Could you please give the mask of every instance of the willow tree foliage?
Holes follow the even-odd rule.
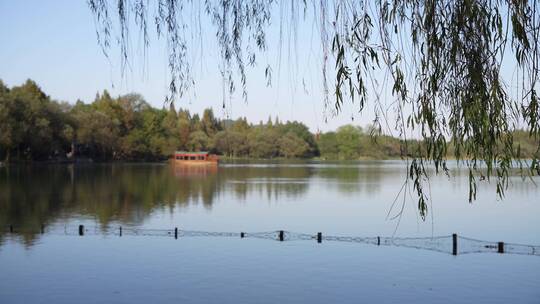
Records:
[[[503,197],[512,168],[519,168],[522,176],[539,174],[539,160],[521,161],[519,145],[514,145],[512,131],[523,126],[536,140],[540,134],[538,90],[539,60],[540,8],[536,0],[307,0],[300,1],[254,0],[113,0],[87,0],[95,19],[98,41],[107,57],[114,41],[121,51],[123,67],[129,60],[129,37],[134,26],[143,40],[145,50],[150,44],[149,31],[153,30],[167,42],[170,79],[169,101],[185,93],[192,85],[189,37],[200,35],[203,27],[214,29],[221,56],[220,68],[225,86],[224,94],[234,92],[238,83],[246,99],[246,69],[257,62],[257,56],[270,48],[267,37],[270,30],[279,29],[279,49],[285,32],[293,33],[291,47],[296,48],[297,28],[300,22],[316,23],[321,53],[321,88],[327,106],[339,112],[344,103],[354,103],[361,112],[369,105],[376,115],[374,131],[389,123],[386,113],[395,113],[392,127],[403,138],[402,155],[407,159],[409,178],[403,187],[418,194],[418,207],[423,218],[427,215],[428,177],[427,163],[433,164],[436,172],[447,172],[447,149],[452,144],[454,157],[464,161],[469,170],[470,182],[469,200],[474,200],[476,195],[476,179],[495,179],[499,196]],[[411,134],[421,135],[424,144],[411,148],[408,144]],[[386,106],[382,99],[385,91],[391,91],[391,104]],[[271,84],[272,66],[265,68],[266,81]],[[279,27],[270,27],[273,21]],[[113,24],[119,26],[113,32]]]

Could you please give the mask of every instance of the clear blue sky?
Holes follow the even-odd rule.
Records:
[[[55,99],[72,103],[79,99],[91,103],[97,91],[107,89],[114,95],[132,92],[141,93],[149,103],[156,107],[162,107],[167,92],[168,76],[165,44],[153,38],[145,66],[137,44],[137,35],[132,35],[132,68],[122,78],[118,48],[111,49],[111,62],[107,61],[97,43],[93,17],[85,1],[61,0],[44,1],[40,0],[10,1],[0,0],[0,35],[2,42],[0,49],[0,78],[9,86],[19,85],[29,78],[40,84],[45,92]],[[212,107],[219,118],[246,116],[249,121],[256,122],[278,115],[281,120],[298,120],[304,122],[314,131],[318,129],[326,131],[351,122],[351,117],[355,117],[354,124],[363,125],[369,124],[373,116],[370,109],[359,115],[354,107],[348,104],[337,118],[327,114],[328,122],[324,123],[325,118],[320,76],[320,56],[317,39],[311,38],[310,24],[299,32],[299,50],[296,56],[287,56],[286,45],[282,50],[284,59],[281,66],[281,75],[278,83],[277,76],[278,67],[274,65],[273,87],[267,89],[264,78],[264,68],[268,61],[275,64],[277,56],[277,39],[271,39],[268,54],[259,58],[259,66],[249,73],[248,84],[248,102],[244,103],[239,93],[228,103],[226,109],[222,110],[222,85],[217,62],[218,54],[216,49],[213,27],[203,25],[205,32],[202,59],[197,59],[193,69],[197,85],[189,96],[176,102],[176,108],[187,108],[193,112],[200,112],[207,107]],[[302,86],[302,78],[306,86]],[[143,67],[147,68],[143,74]]]

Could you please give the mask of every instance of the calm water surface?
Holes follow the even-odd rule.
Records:
[[[336,163],[298,162],[228,163],[215,170],[199,168],[183,169],[161,164],[129,164],[74,166],[33,166],[0,168],[0,303],[158,303],[162,302],[215,303],[327,303],[331,302],[430,303],[540,303],[540,258],[536,256],[491,254],[487,253],[454,256],[425,250],[352,243],[296,241],[279,243],[267,240],[227,238],[182,238],[100,235],[99,231],[127,227],[218,231],[249,232],[284,230],[309,233],[362,236],[392,236],[398,222],[385,218],[404,180],[405,166],[399,161],[376,162]],[[478,239],[540,245],[540,198],[539,178],[524,181],[514,177],[504,200],[497,200],[493,184],[480,182],[477,199],[472,205],[468,201],[468,176],[465,171],[454,169],[451,177],[437,176],[429,180],[433,200],[426,222],[419,219],[415,201],[408,198],[395,236],[410,237],[458,234]],[[79,224],[94,227],[98,233],[82,237],[62,235],[64,225],[74,227]],[[42,222],[51,233],[38,234]],[[15,234],[8,233],[6,227],[14,224]]]

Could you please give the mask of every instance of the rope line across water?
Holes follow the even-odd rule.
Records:
[[[261,232],[222,232],[174,229],[155,229],[124,227],[111,228],[77,226],[57,225],[43,226],[39,229],[21,229],[10,225],[5,227],[3,232],[0,236],[5,235],[35,234],[68,235],[78,236],[85,235],[118,236],[155,236],[180,238],[185,237],[216,237],[239,238],[252,238],[279,241],[316,241],[320,243],[324,241],[335,242],[360,243],[381,246],[391,246],[412,248],[433,251],[450,254],[491,253],[497,253],[527,255],[540,256],[540,246],[498,242],[492,242],[459,236],[455,236],[455,244],[453,235],[444,236],[424,237],[379,237],[339,236],[325,235],[321,233],[309,234],[281,230]]]

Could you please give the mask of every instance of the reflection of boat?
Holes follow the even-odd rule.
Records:
[[[184,165],[176,165],[172,166],[174,173],[175,177],[206,177],[213,174],[217,173],[218,169],[218,165],[202,165],[198,166]]]
[[[190,152],[179,151],[175,152],[172,162],[173,161],[175,165],[189,165],[187,166],[196,165],[217,165],[219,160],[218,156],[214,154],[210,154],[209,152]]]

